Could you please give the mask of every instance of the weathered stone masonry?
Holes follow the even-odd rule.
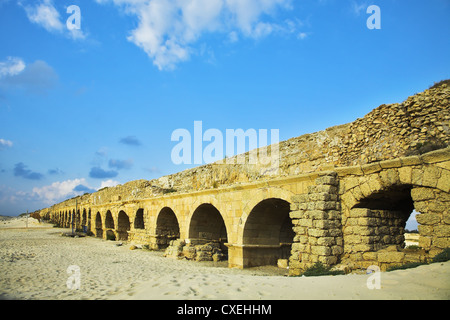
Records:
[[[148,245],[151,249],[165,250],[168,256],[198,260],[227,260],[230,267],[247,267],[270,264],[288,260],[290,274],[295,275],[317,262],[330,266],[342,265],[352,269],[378,265],[383,269],[391,265],[428,259],[450,245],[450,147],[450,114],[449,109],[450,91],[445,84],[409,98],[401,104],[382,105],[358,121],[285,141],[280,143],[280,165],[277,177],[264,175],[268,168],[258,165],[232,165],[210,164],[151,181],[138,180],[68,200],[41,211],[42,215],[65,227],[85,227],[102,239],[114,239]],[[420,251],[413,251],[403,249],[405,224],[414,208],[418,213]],[[441,150],[425,152],[437,148]]]
[[[431,152],[420,157],[416,156],[383,161],[371,164],[337,169],[316,179],[315,185],[308,188],[308,193],[292,197],[291,216],[296,234],[292,248],[290,266],[300,271],[318,261],[330,266],[342,263],[354,268],[366,268],[371,265],[379,265],[384,269],[390,265],[421,261],[435,255],[445,248],[450,247],[450,170],[450,150],[446,149]],[[405,224],[414,208],[418,212],[417,219],[419,226],[419,245],[424,250],[417,252],[403,251]]]

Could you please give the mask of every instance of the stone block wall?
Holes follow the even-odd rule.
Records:
[[[348,175],[349,170],[337,170],[340,175],[340,195],[342,202],[342,217],[344,244],[344,254],[341,261],[352,268],[366,268],[371,265],[378,265],[383,269],[396,265],[412,262],[422,262],[432,258],[450,245],[450,200],[449,148],[427,153],[421,156],[414,156],[385,161],[363,166]],[[414,208],[417,213],[416,219],[419,224],[419,250],[404,249],[404,230],[406,222]]]
[[[315,181],[315,185],[308,187],[308,194],[293,196],[290,215],[296,235],[291,250],[291,256],[289,261],[290,275],[299,275],[304,269],[313,265],[317,262],[320,262],[326,266],[331,266],[337,264],[343,251],[343,244],[341,220],[340,207],[340,203],[338,197],[338,180],[335,173],[331,172],[318,177]]]
[[[420,236],[419,239],[419,246],[429,252],[432,257],[443,249],[450,247],[450,194],[437,189],[422,187],[412,188],[411,194],[416,210],[421,213],[416,216],[416,219],[419,224],[418,228]]]
[[[105,223],[105,211],[101,212],[102,217],[97,224],[96,213],[103,208],[112,208],[130,205],[124,209],[130,218],[141,206],[131,207],[135,204],[147,202],[148,208],[170,206],[173,198],[189,197],[189,203],[215,203],[219,210],[217,217],[226,217],[230,252],[237,253],[230,260],[232,266],[240,263],[237,258],[271,260],[277,255],[271,251],[279,251],[280,243],[260,243],[269,229],[259,229],[264,224],[251,222],[258,232],[251,243],[242,242],[240,221],[258,202],[247,208],[248,203],[257,195],[262,195],[260,201],[278,198],[290,203],[290,216],[295,234],[289,260],[291,275],[318,262],[331,266],[349,260],[358,265],[375,264],[378,260],[383,266],[421,258],[399,250],[403,238],[404,211],[397,208],[373,208],[374,196],[387,195],[392,189],[403,194],[405,187],[409,190],[410,201],[419,213],[417,217],[420,233],[419,244],[429,256],[450,246],[450,195],[450,172],[449,151],[441,147],[450,144],[450,88],[445,84],[419,93],[399,104],[382,105],[356,121],[287,140],[279,143],[280,159],[278,172],[267,175],[263,166],[243,164],[209,164],[152,180],[137,180],[67,200],[42,211],[40,215],[57,214],[60,223],[70,227],[71,215],[83,208],[92,209],[91,226],[102,238],[115,227]],[[130,241],[152,243],[157,250],[171,242],[169,255],[177,255],[197,256],[197,248],[176,242],[167,233],[161,241],[156,237],[157,233],[156,210],[148,214],[144,229],[138,230],[130,226],[118,227],[119,231],[128,233]],[[185,225],[196,206],[181,204],[175,210]],[[420,155],[427,144],[432,148],[439,147],[442,152],[431,152]],[[208,225],[208,230],[195,230],[199,237],[208,239],[204,232],[214,232]],[[308,180],[308,184],[293,185],[298,176]],[[198,256],[212,257],[204,247]],[[186,231],[178,235],[184,239],[193,238]],[[230,191],[226,206],[221,196]],[[204,214],[199,220],[211,215]],[[388,203],[395,206],[395,201]]]
[[[128,234],[128,240],[130,243],[143,244],[147,244],[151,241],[149,239],[151,238],[147,231],[143,229],[134,229],[133,231],[129,231]]]
[[[279,169],[275,172],[268,170],[263,164],[223,164],[223,161],[201,166],[151,180],[136,180],[114,187],[104,188],[92,194],[88,194],[78,197],[79,203],[89,203],[97,205],[120,201],[133,201],[172,193],[189,192],[210,189],[262,180],[330,170],[339,167],[361,165],[401,157],[418,151],[418,145],[437,144],[444,146],[450,144],[450,87],[445,84],[438,87],[429,89],[408,98],[404,102],[379,106],[365,116],[350,123],[331,127],[321,131],[296,137],[279,143]],[[63,207],[73,206],[75,199],[70,199],[63,202]],[[237,156],[228,159],[237,162]],[[249,153],[243,155],[248,159]]]
[[[394,247],[398,250],[402,249],[404,242],[404,228],[407,217],[403,211],[389,210],[376,210],[365,208],[355,208],[350,210],[350,214],[343,229],[344,249],[344,259],[357,263],[361,267],[366,268],[372,264],[376,264],[377,256],[376,252],[391,247],[390,253]]]

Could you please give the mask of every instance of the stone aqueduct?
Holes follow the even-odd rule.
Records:
[[[192,258],[206,247],[221,254],[221,259],[227,259],[229,267],[243,268],[264,265],[275,265],[281,261],[288,262],[290,275],[297,275],[318,261],[327,266],[345,265],[352,269],[378,265],[383,269],[393,264],[426,260],[450,246],[450,147],[406,157],[402,152],[411,146],[411,140],[427,141],[431,137],[449,143],[449,91],[445,85],[439,89],[429,90],[410,98],[400,105],[381,106],[365,117],[351,124],[283,143],[281,150],[284,159],[280,166],[281,176],[262,179],[238,171],[233,178],[227,168],[217,166],[196,169],[178,177],[187,185],[172,192],[169,187],[158,193],[153,186],[144,181],[131,182],[122,186],[100,191],[70,199],[41,211],[41,215],[64,227],[86,228],[99,238],[112,238],[138,244],[146,244],[152,249],[175,253],[170,255]],[[417,213],[420,250],[403,249],[405,224],[414,209]],[[322,158],[316,157],[317,144],[320,144]],[[295,148],[301,151],[290,155],[286,151]],[[211,184],[203,189],[197,187],[202,182]],[[365,127],[362,131],[351,127],[355,124]],[[323,141],[335,141],[335,145],[329,144],[325,146]],[[221,183],[210,182],[212,176]],[[294,162],[302,156],[308,159]],[[353,155],[361,158],[348,158]]]
[[[149,199],[122,201],[118,198],[113,202],[98,205],[78,199],[74,199],[48,209],[46,213],[55,222],[65,227],[71,227],[73,216],[76,229],[85,226],[98,237],[106,239],[109,233],[118,240],[150,245],[154,249],[166,249],[172,240],[183,239],[185,243],[193,245],[217,242],[228,250],[228,263],[230,267],[245,267],[274,264],[280,259],[289,259],[290,273],[295,275],[318,261],[329,266],[347,262],[362,268],[376,263],[383,267],[424,258],[438,253],[450,245],[450,147],[423,155],[387,160],[361,166],[337,168],[333,171],[326,171],[214,189],[181,194],[168,194]],[[404,226],[414,207],[418,212],[420,243],[422,256],[400,250],[404,240]]]

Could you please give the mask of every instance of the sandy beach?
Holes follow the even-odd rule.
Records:
[[[274,267],[254,268],[243,270],[226,268],[226,263],[197,262],[167,258],[160,252],[154,252],[138,249],[130,251],[130,243],[117,246],[118,242],[102,240],[90,237],[71,238],[61,236],[61,233],[69,233],[70,229],[59,229],[30,218],[26,229],[26,218],[0,221],[0,299],[96,300],[101,299],[140,300],[149,299],[172,300],[203,300],[207,299],[222,300],[268,300],[335,299],[413,299],[424,300],[433,299],[448,300],[450,296],[450,262],[432,264],[411,269],[379,273],[380,289],[369,289],[367,283],[371,275],[363,274],[353,274],[337,276],[309,277],[283,277],[284,271]]]

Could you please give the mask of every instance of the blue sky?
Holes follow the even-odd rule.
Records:
[[[174,165],[170,153],[176,142],[171,141],[171,135],[178,127],[193,131],[194,121],[202,121],[204,129],[279,129],[280,141],[356,120],[381,104],[399,102],[439,81],[450,77],[450,1],[446,0],[320,0],[0,0],[0,214],[13,215],[42,208],[76,195],[136,179],[151,179],[183,170],[194,165]],[[366,12],[369,5],[377,5],[381,11],[381,29],[368,29],[367,21],[371,15]],[[79,7],[81,20],[80,29],[69,29],[66,22],[72,14],[66,10],[71,4]]]

